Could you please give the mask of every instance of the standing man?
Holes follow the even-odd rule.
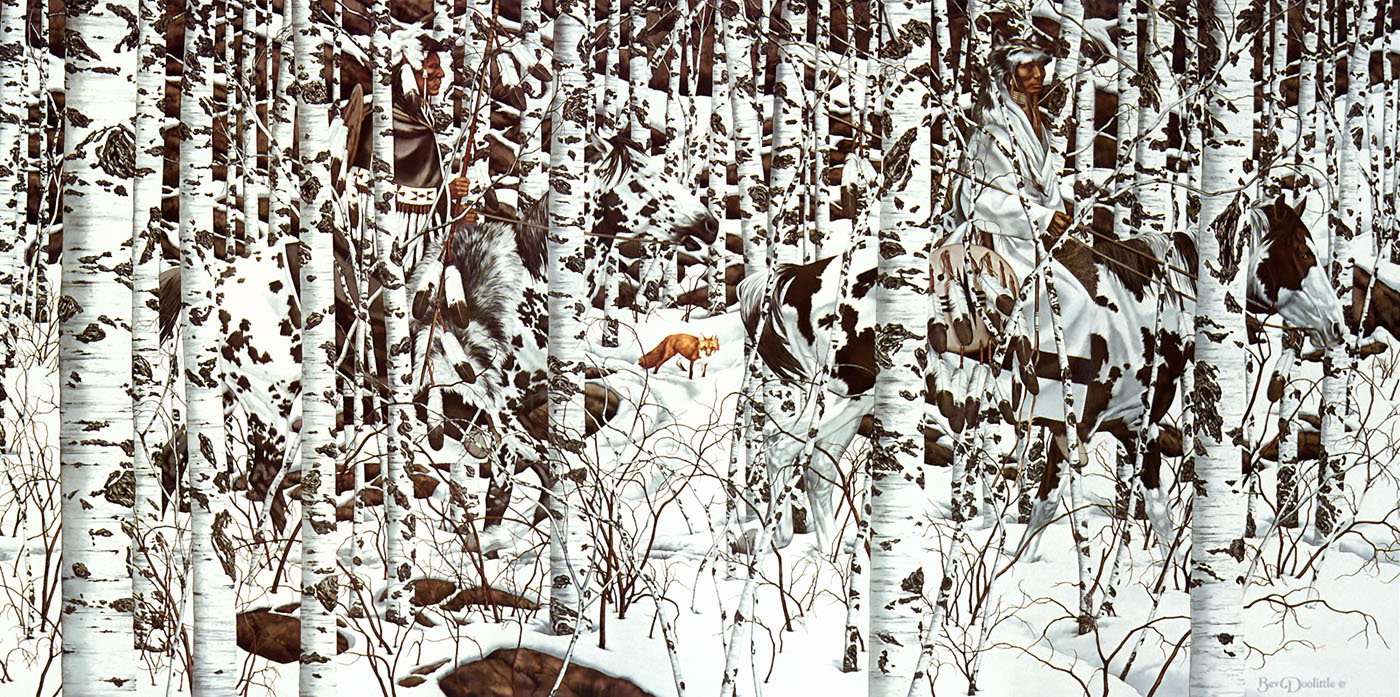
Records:
[[[959,168],[965,177],[957,189],[953,218],[964,241],[992,248],[1011,262],[1022,277],[1035,267],[1040,252],[1067,230],[1071,220],[1059,188],[1058,163],[1049,150],[1048,127],[1038,105],[1050,56],[1029,42],[1013,41],[994,48],[988,58],[988,81],[973,110],[976,127]]]

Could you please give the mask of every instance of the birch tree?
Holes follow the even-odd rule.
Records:
[[[126,525],[133,506],[131,386],[131,299],[127,278],[131,240],[132,123],[135,117],[134,82],[137,58],[134,34],[128,38],[128,21],[135,18],[135,2],[123,0],[98,6],[67,5],[66,87],[62,203],[65,213],[62,287],[59,305],[60,453],[62,504],[62,674],[65,694],[75,697],[135,692],[131,574],[127,562],[132,542]]]
[[[1075,86],[1084,80],[1092,84],[1092,75],[1087,69],[1081,77],[1084,6],[1082,0],[1063,0],[1060,9],[1060,38],[1065,47],[1066,56],[1056,61],[1054,82],[1059,84],[1064,98],[1058,102],[1053,113],[1048,114],[1052,126],[1050,134],[1050,148],[1053,152],[1066,153],[1070,126],[1078,120],[1069,118],[1075,112],[1077,92]],[[1086,148],[1086,143],[1077,139],[1076,144],[1078,148]]]
[[[1117,80],[1116,142],[1115,171],[1109,185],[1114,201],[1114,235],[1120,239],[1133,235],[1135,228],[1133,210],[1137,202],[1137,182],[1139,177],[1135,167],[1137,150],[1134,144],[1139,138],[1138,132],[1140,121],[1138,111],[1140,97],[1138,61],[1139,56],[1137,34],[1138,19],[1135,0],[1118,1]]]
[[[782,0],[781,19],[774,24],[773,38],[778,44],[772,116],[772,146],[769,173],[768,226],[772,232],[773,258],[779,263],[801,263],[804,259],[806,248],[803,235],[805,211],[801,189],[797,186],[798,174],[803,168],[800,162],[809,154],[804,152],[804,113],[807,109],[807,93],[804,87],[804,58],[807,48],[804,41],[807,21],[807,0]]]
[[[156,606],[157,569],[152,566],[153,553],[165,547],[164,534],[161,529],[161,474],[151,457],[153,431],[164,376],[168,374],[164,352],[159,344],[159,283],[162,229],[161,207],[164,142],[161,126],[164,114],[160,104],[165,92],[166,41],[156,22],[165,16],[165,0],[141,0],[138,32],[140,64],[136,79],[134,150],[132,280],[132,391],[134,422],[134,499],[132,546],[135,645],[138,649],[163,650],[164,634],[156,634],[163,611]]]
[[[291,24],[295,45],[296,116],[300,170],[301,303],[303,315],[301,470],[302,525],[300,694],[305,697],[337,694],[336,674],[331,663],[338,647],[335,620],[339,582],[336,566],[335,451],[336,344],[335,339],[333,237],[337,222],[330,183],[329,92],[323,73],[326,42],[322,28],[316,25],[326,17],[313,18],[310,0],[292,0]]]
[[[1302,28],[1298,94],[1296,111],[1297,123],[1293,155],[1295,162],[1311,181],[1316,175],[1315,158],[1319,134],[1313,127],[1318,121],[1317,96],[1317,78],[1318,24],[1319,0],[1300,0],[1302,21]],[[1306,189],[1300,187],[1296,196],[1300,199],[1305,195]]]
[[[1369,63],[1373,23],[1364,20],[1353,2],[1346,5],[1346,26],[1351,33],[1348,42],[1352,49],[1348,58],[1348,86],[1338,155],[1339,193],[1329,216],[1332,232],[1329,268],[1344,314],[1351,311],[1353,269],[1355,260],[1351,239],[1363,229],[1367,212],[1362,185],[1365,165],[1362,151],[1366,121],[1363,105],[1363,92],[1369,83]],[[1328,347],[1324,356],[1324,376],[1322,388],[1321,476],[1316,517],[1317,532],[1324,536],[1331,535],[1342,517],[1341,502],[1344,491],[1344,464],[1346,445],[1346,422],[1350,414],[1349,374],[1355,371],[1355,361],[1348,350],[1352,342],[1347,340]]]
[[[389,0],[376,0],[369,9],[373,26],[372,50],[375,57],[371,119],[373,194],[372,220],[378,248],[376,274],[383,289],[389,398],[387,408],[386,466],[381,479],[385,505],[386,535],[386,572],[388,584],[386,619],[397,624],[408,624],[408,581],[411,574],[411,541],[414,524],[407,467],[413,451],[415,423],[411,413],[413,372],[405,274],[402,266],[403,250],[397,246],[392,231],[394,197],[392,97],[393,63],[390,46]]]
[[[732,119],[738,194],[738,211],[743,247],[745,276],[766,272],[769,234],[766,215],[761,215],[768,205],[768,190],[765,184],[762,159],[762,112],[759,106],[757,80],[763,76],[755,71],[750,57],[756,41],[759,18],[750,16],[746,3],[728,0],[721,2],[718,10],[723,20],[722,31],[730,85],[729,99]],[[767,498],[766,473],[758,438],[763,429],[763,419],[750,396],[759,394],[757,387],[762,385],[762,363],[757,358],[754,339],[745,334],[746,387],[738,417],[743,427],[747,470],[744,483],[737,490],[752,492],[756,497]]]
[[[869,692],[872,697],[905,697],[913,683],[922,634],[924,571],[923,508],[926,498],[923,485],[923,437],[919,430],[924,408],[924,360],[929,284],[929,206],[931,131],[925,108],[929,98],[927,85],[919,76],[929,70],[931,3],[926,0],[888,0],[883,3],[882,46],[886,133],[882,133],[883,165],[880,191],[879,276],[877,287],[877,364],[881,368],[875,387],[875,450],[871,467],[871,571]]]
[[[717,9],[712,15],[713,21],[711,36],[713,43],[711,82],[711,107],[706,130],[709,143],[708,152],[709,156],[706,197],[709,211],[717,222],[727,218],[727,199],[730,192],[728,184],[728,166],[732,159],[732,110],[730,106],[730,79],[725,48],[724,25]],[[723,312],[727,304],[726,277],[727,268],[726,243],[727,234],[722,224],[717,224],[716,235],[711,251],[712,261],[708,278],[708,303],[712,313]]]
[[[548,368],[550,379],[548,414],[554,481],[550,494],[549,514],[551,519],[549,561],[550,595],[550,628],[556,634],[572,634],[580,621],[581,605],[587,601],[586,586],[588,559],[583,520],[570,490],[580,485],[586,473],[577,459],[582,453],[583,413],[577,400],[583,383],[583,301],[585,294],[582,241],[587,229],[583,205],[590,186],[583,158],[592,99],[585,85],[582,60],[587,43],[585,13],[589,7],[578,0],[557,3],[558,14],[554,26],[554,73],[559,85],[551,139],[549,225],[547,241],[549,298]]]
[[[1239,29],[1240,0],[1213,0],[1212,7],[1201,7],[1209,32],[1201,54],[1202,75],[1209,75],[1203,89],[1208,117],[1203,124],[1202,201],[1200,214],[1198,284],[1195,330],[1194,398],[1196,442],[1190,593],[1191,614],[1190,687],[1192,694],[1228,696],[1244,694],[1243,673],[1244,643],[1241,635],[1244,509],[1240,468],[1245,400],[1245,327],[1243,311],[1247,274],[1240,271],[1247,240],[1241,228],[1247,209],[1244,189],[1249,175],[1244,166],[1252,151],[1252,86],[1246,61],[1252,41]]]
[[[182,137],[179,151],[181,266],[183,359],[185,364],[188,472],[191,503],[192,644],[191,693],[197,697],[230,695],[234,690],[238,674],[234,619],[235,562],[221,389],[218,368],[220,342],[214,282],[218,272],[214,255],[213,88],[211,71],[213,2],[206,0],[186,0],[186,22],[180,115]]]
[[[27,101],[25,76],[26,38],[25,6],[20,3],[4,3],[0,8],[0,377],[11,362],[14,344],[10,339],[11,307],[19,305],[17,296],[22,296],[20,277],[23,273],[21,245],[26,209],[27,170],[25,164],[28,142],[22,136]],[[0,417],[5,408],[0,403]]]

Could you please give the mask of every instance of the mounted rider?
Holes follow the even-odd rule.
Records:
[[[1038,102],[1045,88],[1046,65],[1052,57],[1029,41],[1009,40],[993,48],[987,60],[987,80],[973,110],[975,128],[958,168],[965,178],[956,187],[953,204],[954,239],[991,248],[1009,261],[1022,278],[1034,268],[1043,250],[1068,229],[1071,222],[1069,208],[1059,189],[1059,157],[1051,152],[1046,121]]]

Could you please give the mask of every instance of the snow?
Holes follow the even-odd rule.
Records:
[[[590,622],[573,647],[572,662],[628,679],[657,697],[677,694],[657,612],[673,622],[687,695],[714,695],[719,691],[728,625],[747,575],[739,555],[732,575],[712,554],[715,529],[724,520],[723,488],[730,450],[728,433],[743,368],[743,330],[736,315],[664,311],[636,323],[624,312],[620,347],[601,347],[602,314],[591,315],[588,338],[594,360],[629,402],[589,449],[630,540],[621,540],[621,554],[646,565],[665,602],[641,594],[621,619],[610,600],[600,629],[596,604],[583,614]],[[937,694],[964,694],[976,645],[985,646],[977,672],[980,695],[1186,695],[1187,649],[1166,660],[1190,625],[1179,550],[1154,616],[1150,591],[1164,572],[1155,544],[1143,550],[1147,524],[1136,521],[1116,617],[1104,617],[1094,634],[1075,636],[1076,571],[1070,527],[1061,520],[1045,531],[1043,562],[1018,561],[992,583],[985,615],[970,623],[969,581],[980,588],[1009,561],[998,545],[1014,546],[1023,531],[1013,520],[1004,526],[970,527],[971,548],[987,550],[982,567],[958,580],[961,593],[931,669]],[[1398,480],[1391,474],[1400,432],[1392,409],[1395,358],[1386,353],[1361,364],[1384,385],[1373,409],[1364,389],[1360,409],[1371,455],[1347,473],[1360,523],[1309,567],[1320,540],[1277,535],[1249,542],[1261,565],[1245,593],[1248,655],[1245,678],[1251,694],[1400,696],[1396,656],[1400,549],[1394,529]],[[859,695],[865,693],[866,674],[840,672],[845,611],[843,584],[853,527],[844,503],[837,509],[845,540],[837,550],[816,550],[812,535],[799,535],[791,547],[765,556],[760,567],[752,672],[763,695]],[[432,610],[435,627],[403,630],[351,618],[352,651],[337,657],[342,694],[353,697],[383,694],[385,673],[375,632],[401,650],[391,670],[396,680],[417,666],[448,658],[421,686],[397,689],[399,695],[441,696],[436,680],[457,666],[501,648],[523,646],[563,656],[571,638],[545,635],[545,613],[508,612],[499,623],[478,609],[451,614]],[[518,524],[491,534],[495,560],[463,554],[455,537],[430,525],[418,526],[416,576],[474,580],[479,563],[494,586],[538,598],[542,535]],[[634,364],[642,353],[673,332],[717,336],[720,346],[703,377],[686,378],[684,363],[669,362],[653,375]],[[1113,441],[1093,441],[1086,485],[1096,561],[1108,552],[1113,521],[1103,511],[1113,497]],[[240,584],[240,609],[295,603],[296,553],[294,549],[277,592],[269,594],[272,566],[264,563]],[[941,516],[950,485],[946,469],[930,472],[929,546],[932,569],[941,570],[952,524]],[[259,683],[249,694],[295,694],[296,665],[272,666],[259,658],[246,664]],[[11,395],[28,395],[36,410],[53,397],[51,364],[37,364],[5,386]],[[3,694],[34,694],[39,684],[43,660],[27,661],[22,651],[2,659],[11,678]],[[0,521],[0,585],[14,589],[21,545],[7,517]],[[18,613],[7,607],[0,614],[5,646],[42,651],[41,645],[20,638]],[[166,694],[166,677],[142,675],[140,694]],[[1260,440],[1277,427],[1258,399],[1255,408]],[[1152,628],[1125,679],[1118,679],[1146,623]],[[384,587],[378,561],[363,568],[374,596]],[[44,547],[37,538],[28,544],[37,574],[45,567]],[[443,510],[443,486],[419,513]],[[528,509],[528,487],[518,486],[516,509]],[[677,497],[653,519],[650,511],[672,493]],[[447,462],[466,454],[447,448],[435,458]],[[1273,492],[1273,467],[1264,473],[1263,491]],[[781,559],[786,597],[775,586]],[[1282,576],[1276,571],[1278,555],[1290,555]],[[865,447],[857,438],[844,466]],[[1321,369],[1312,364],[1303,378],[1314,381]],[[1268,513],[1260,518],[1260,530],[1273,530]],[[1111,673],[1104,685],[1105,656]]]

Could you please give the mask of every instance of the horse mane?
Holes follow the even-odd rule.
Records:
[[[1199,254],[1193,237],[1181,232],[1152,232],[1120,239],[1110,233],[1095,230],[1093,244],[1093,262],[1105,270],[1140,301],[1144,299],[1148,285],[1158,279],[1164,279],[1173,290],[1194,294],[1196,287],[1194,275]],[[1180,299],[1179,293],[1172,293],[1176,300]]]
[[[586,148],[585,159],[588,163],[596,165],[605,190],[617,185],[622,179],[625,173],[636,170],[643,165],[639,157],[642,152],[641,146],[631,139],[627,129],[618,129],[614,134],[605,138],[597,138]]]

